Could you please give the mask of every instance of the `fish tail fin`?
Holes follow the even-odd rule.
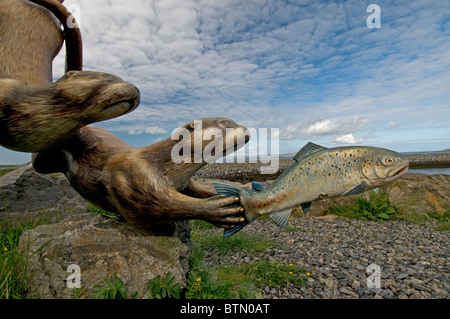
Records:
[[[213,184],[216,190],[219,195],[232,196],[239,196],[240,192],[242,191],[242,189],[236,186],[222,182],[213,182]]]
[[[227,183],[219,182],[213,182],[213,184],[218,194],[228,196],[239,196],[244,189],[238,187]],[[241,230],[247,225],[250,223],[247,219],[244,222],[232,228],[224,230],[223,237],[225,239],[230,237],[235,234]]]
[[[230,237],[235,234],[241,230],[247,225],[250,223],[247,221],[244,222],[234,227],[229,229],[225,229],[223,234],[223,238],[225,239]]]

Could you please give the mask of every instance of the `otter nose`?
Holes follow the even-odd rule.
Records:
[[[140,103],[140,91],[136,86],[132,85],[132,86],[136,92],[136,96],[134,102],[135,105],[134,106],[135,109]]]

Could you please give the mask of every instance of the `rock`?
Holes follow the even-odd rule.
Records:
[[[450,179],[450,175],[433,175],[411,174],[406,174],[401,178],[386,187],[391,203],[406,212],[415,212],[420,214],[433,213],[441,214],[450,208]]]
[[[398,280],[402,280],[407,278],[410,276],[406,273],[401,273],[396,276],[396,277]]]
[[[88,203],[72,188],[64,175],[60,174],[45,175],[37,173],[30,162],[0,178],[0,221],[5,221],[8,217],[11,227],[15,227],[18,222],[24,223],[35,220],[39,217],[45,216],[51,222],[59,221],[69,214],[80,213],[86,213]]]
[[[68,217],[59,223],[39,226],[33,230],[25,232],[20,240],[18,251],[28,256],[27,284],[31,287],[29,293],[30,297],[46,298],[50,299],[71,298],[73,291],[67,287],[66,281],[70,274],[67,270],[69,265],[74,264],[80,266],[81,276],[81,283],[90,293],[95,285],[104,285],[103,279],[112,278],[115,272],[122,279],[130,294],[135,292],[139,293],[138,297],[144,297],[148,280],[158,275],[164,276],[170,271],[181,285],[185,286],[186,274],[188,270],[188,260],[191,249],[189,233],[189,224],[185,222],[178,222],[170,225],[155,227],[158,231],[145,230],[136,228],[127,223],[92,213],[85,213]]]

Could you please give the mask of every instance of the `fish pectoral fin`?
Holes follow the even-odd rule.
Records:
[[[312,203],[310,202],[308,203],[302,203],[301,206],[304,214],[307,214],[309,211]]]
[[[326,150],[327,148],[313,143],[311,142],[310,142],[305,145],[305,146],[301,148],[297,154],[292,158],[298,162],[299,162],[304,158],[310,155],[323,150]]]
[[[363,181],[350,189],[344,193],[343,192],[342,196],[353,195],[361,194],[368,186],[368,184],[364,181]]]
[[[252,189],[256,191],[263,191],[266,187],[266,185],[262,183],[256,182],[252,182]]]
[[[223,238],[225,239],[230,237],[235,234],[241,230],[247,225],[250,223],[247,220],[242,223],[234,227],[229,229],[225,229],[223,234]]]
[[[287,209],[282,211],[276,212],[270,215],[270,218],[280,227],[285,227],[288,221],[290,215],[292,211],[292,208]]]
[[[236,186],[229,184],[221,182],[213,182],[213,184],[216,190],[219,195],[232,196],[238,196],[242,189]]]

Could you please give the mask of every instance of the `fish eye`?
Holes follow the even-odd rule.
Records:
[[[392,165],[396,162],[395,161],[393,158],[389,157],[384,159],[384,163],[387,165]]]

